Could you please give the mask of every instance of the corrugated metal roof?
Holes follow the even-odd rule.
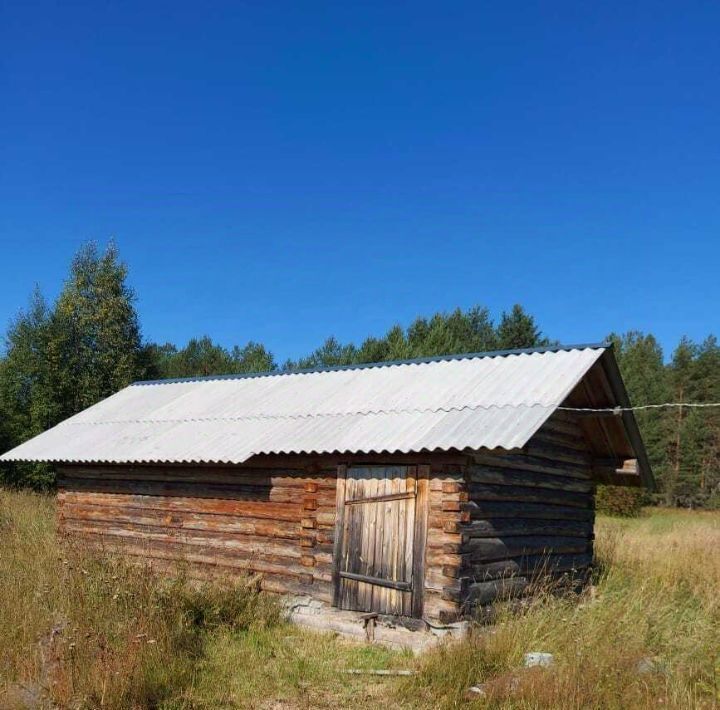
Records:
[[[258,454],[415,452],[437,450],[522,447],[566,397],[606,349],[601,345],[471,355],[305,372],[135,383],[1,456],[0,460],[117,463],[241,463]]]

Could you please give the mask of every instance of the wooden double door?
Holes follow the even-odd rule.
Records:
[[[427,508],[428,472],[426,466],[341,466],[338,471],[337,518],[335,545],[335,604],[338,608],[385,614],[418,617],[422,615],[422,595],[424,583],[424,561]]]

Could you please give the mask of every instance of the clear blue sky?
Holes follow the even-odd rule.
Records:
[[[45,3],[5,1],[0,18],[0,326],[24,305],[34,282],[53,297],[80,242],[114,236],[130,270],[146,339],[181,342],[205,332],[226,345],[254,339],[266,343],[280,359],[309,351],[330,334],[353,341],[436,310],[486,303],[495,314],[519,301],[535,314],[545,333],[564,342],[593,342],[613,330],[650,329],[668,349],[684,334],[699,339],[720,327],[720,4],[709,2],[508,3],[130,2]]]

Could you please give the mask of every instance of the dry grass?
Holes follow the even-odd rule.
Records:
[[[0,707],[125,708],[295,708],[454,707],[468,705],[497,708],[720,708],[720,515],[656,510],[637,520],[600,519],[597,535],[599,567],[593,587],[578,598],[545,594],[524,606],[504,609],[496,626],[414,660],[410,655],[345,642],[332,636],[302,631],[280,621],[277,604],[244,585],[196,588],[180,581],[169,582],[108,556],[93,556],[55,541],[54,503],[50,498],[31,494],[0,492]],[[408,679],[343,676],[342,668],[415,668],[419,673]],[[552,668],[523,670],[522,657],[528,650],[553,652],[556,662]],[[487,697],[473,701],[465,700],[466,688],[482,682]]]
[[[36,494],[0,491],[0,644],[0,707],[93,707],[136,708],[157,707],[173,700],[194,677],[208,635],[216,629],[251,629],[279,623],[278,603],[259,594],[243,582],[206,587],[189,584],[182,579],[164,580],[147,568],[129,565],[119,558],[97,553],[93,554],[56,539],[53,499]]]
[[[599,520],[596,548],[599,565],[594,585],[580,597],[564,598],[549,594],[541,595],[521,611],[507,609],[494,629],[474,635],[470,640],[438,650],[422,659],[419,681],[435,707],[453,707],[462,702],[464,688],[483,682],[488,698],[477,702],[493,708],[673,708],[718,707],[720,680],[720,515],[674,511],[653,511],[637,520]],[[531,650],[554,653],[556,665],[547,669],[522,670],[523,655]]]

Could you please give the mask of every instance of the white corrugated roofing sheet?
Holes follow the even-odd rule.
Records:
[[[27,461],[121,463],[165,462],[182,463],[242,463],[257,454],[323,453],[371,453],[523,447],[604,352],[602,345],[567,349],[484,355],[301,373],[176,381],[136,383],[6,453],[0,460]]]

